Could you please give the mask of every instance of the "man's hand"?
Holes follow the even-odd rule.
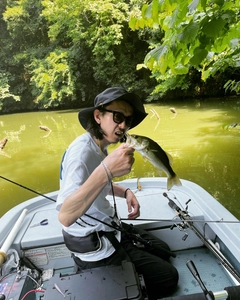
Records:
[[[126,200],[128,208],[128,213],[129,211],[128,218],[131,219],[135,219],[140,216],[140,206],[138,201],[134,193],[130,190],[127,191]]]
[[[120,147],[119,147],[109,154],[104,160],[104,162],[108,167],[111,171],[113,177],[119,177],[129,173],[131,170],[132,166],[134,162],[134,150],[135,149],[126,147],[126,144],[121,144]]]

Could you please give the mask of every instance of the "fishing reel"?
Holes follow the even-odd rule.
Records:
[[[188,213],[188,205],[191,200],[190,198],[185,204],[186,205],[185,210],[182,210],[173,200],[168,197],[167,193],[163,193],[163,196],[167,198],[169,200],[168,204],[172,209],[176,211],[177,216],[179,217],[182,222],[180,223],[174,223],[170,228],[172,231],[176,226],[179,230],[184,232],[184,236],[182,238],[183,242],[184,241],[188,238],[188,234],[186,230],[186,228],[188,228],[189,227],[186,221],[187,219],[187,221],[191,219]]]
[[[179,229],[179,230],[184,232],[184,236],[182,238],[183,242],[184,241],[188,238],[188,234],[186,230],[186,225],[182,222],[183,223],[178,224],[180,223],[174,223],[170,228],[170,230],[173,230],[175,226],[176,227]]]

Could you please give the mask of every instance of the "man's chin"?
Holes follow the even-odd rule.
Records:
[[[116,134],[116,137],[112,139],[112,143],[114,144],[117,144],[122,138],[122,136],[117,136]]]

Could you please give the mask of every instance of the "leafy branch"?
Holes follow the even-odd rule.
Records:
[[[153,75],[158,81],[167,80],[173,77],[184,76],[193,68],[200,72],[202,80],[205,81],[218,72],[222,72],[229,67],[234,68],[239,68],[240,34],[240,1],[208,0],[203,1],[195,0],[168,0],[162,1],[154,0],[149,4],[143,5],[141,12],[141,17],[132,16],[129,25],[134,30],[140,30],[146,28],[150,28],[153,30],[161,30],[163,34],[162,38],[158,41],[150,42],[151,51],[147,54],[144,61],[144,65],[151,70]],[[232,85],[233,91],[237,85]]]

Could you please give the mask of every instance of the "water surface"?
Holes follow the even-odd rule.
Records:
[[[179,177],[192,181],[200,185],[216,198],[238,218],[240,218],[240,181],[239,177],[240,153],[239,149],[240,143],[240,99],[234,98],[230,99],[196,101],[189,103],[182,102],[167,104],[145,104],[146,110],[149,114],[145,120],[136,128],[129,132],[147,136],[158,142],[164,150],[172,156],[173,162],[173,168]],[[5,148],[0,151],[0,175],[20,184],[42,193],[46,193],[58,189],[59,177],[59,167],[62,155],[69,144],[73,139],[84,132],[78,121],[77,110],[67,110],[64,111],[24,113],[0,116],[0,140],[7,136],[8,140]],[[0,178],[0,199],[1,203],[0,216],[13,206],[37,195]],[[164,176],[136,152],[136,159],[132,171],[123,178]],[[39,128],[40,125],[46,126],[52,130],[51,132],[44,131]],[[109,150],[113,150],[112,145]]]

